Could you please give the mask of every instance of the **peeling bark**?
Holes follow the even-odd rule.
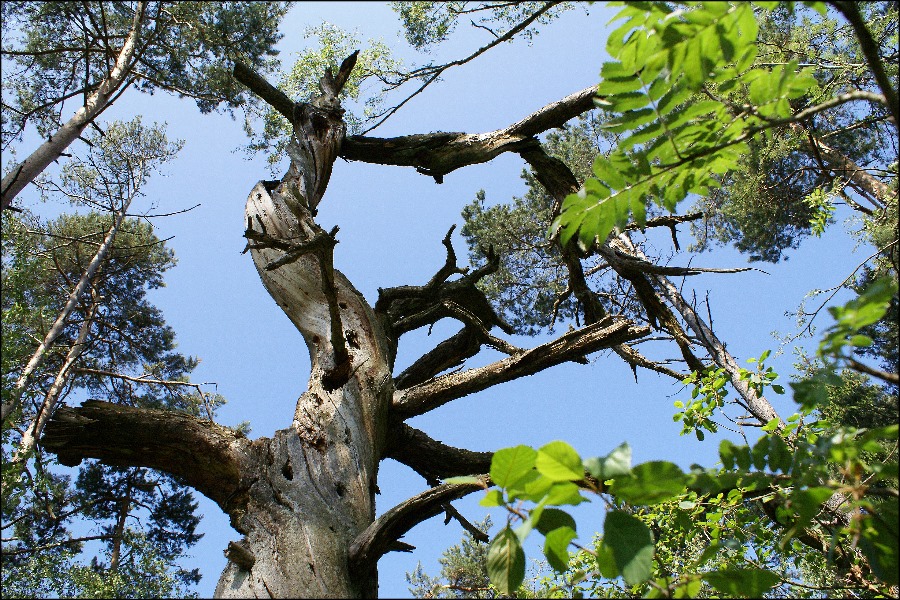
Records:
[[[294,134],[289,149],[292,165],[284,178],[273,187],[261,181],[251,192],[246,209],[251,254],[265,288],[302,334],[309,348],[312,371],[306,392],[298,399],[292,425],[261,445],[252,469],[257,479],[250,489],[245,512],[235,520],[235,526],[244,536],[228,565],[217,586],[216,597],[369,597],[377,595],[376,572],[356,573],[350,570],[346,551],[354,539],[374,521],[377,468],[384,437],[393,358],[380,325],[367,301],[332,264],[331,244],[315,246],[324,232],[314,221],[315,209],[323,195],[346,130],[337,96],[355,62],[356,54],[346,60],[335,77],[329,73],[320,81],[323,94],[310,103],[293,107]]]

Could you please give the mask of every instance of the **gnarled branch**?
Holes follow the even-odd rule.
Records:
[[[392,426],[388,435],[388,441],[383,453],[383,457],[393,459],[408,466],[424,477],[430,485],[436,485],[440,479],[455,476],[489,472],[493,452],[476,452],[449,446],[402,422],[397,422]]]
[[[593,108],[596,86],[591,86],[542,108],[521,120],[505,128],[481,134],[451,133],[442,132],[386,138],[348,136],[340,150],[340,156],[346,159],[378,164],[415,167],[419,172],[433,177],[441,184],[444,175],[464,166],[487,162],[505,151],[518,152],[534,144],[533,135],[561,126],[567,121]]]
[[[96,400],[89,400],[78,408],[61,407],[47,424],[40,443],[45,449],[57,454],[60,464],[76,467],[83,459],[94,458],[111,465],[126,467],[136,466],[154,468],[176,476],[219,504],[225,512],[230,514],[233,502],[248,485],[243,479],[250,470],[246,465],[250,443],[242,434],[218,424],[174,411],[130,407]]]
[[[570,332],[552,341],[522,353],[480,368],[444,375],[413,387],[395,392],[391,409],[398,417],[405,418],[425,413],[453,400],[504,382],[530,375],[564,362],[582,359],[588,354],[642,337],[650,332],[650,327],[636,326],[625,318],[608,316],[589,326]]]
[[[428,490],[394,507],[379,517],[351,544],[348,555],[351,572],[364,573],[373,570],[379,558],[390,549],[391,545],[417,524],[443,512],[446,503],[487,487],[490,479],[486,476],[482,476],[481,483],[455,484],[443,484]]]

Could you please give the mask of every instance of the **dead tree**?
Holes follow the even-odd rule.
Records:
[[[384,139],[346,136],[338,96],[355,63],[356,53],[320,80],[321,96],[299,105],[240,64],[234,69],[237,78],[293,122],[290,169],[280,181],[261,181],[251,190],[246,209],[246,244],[266,289],[300,331],[309,347],[312,367],[307,390],[298,400],[290,427],[252,442],[229,429],[189,415],[90,401],[78,408],[60,408],[45,430],[41,443],[69,466],[91,457],[118,466],[145,466],[172,473],[219,504],[242,537],[225,550],[229,561],[216,590],[217,597],[374,597],[377,593],[377,561],[386,551],[410,549],[397,539],[417,523],[446,510],[449,502],[481,488],[478,484],[440,484],[440,480],[453,475],[486,473],[492,455],[449,447],[406,425],[404,420],[469,394],[569,361],[584,362],[587,355],[643,337],[651,330],[618,316],[602,315],[581,328],[530,350],[519,349],[492,334],[492,329],[510,330],[475,284],[498,265],[491,251],[487,265],[472,271],[458,267],[448,233],[446,262],[427,283],[381,290],[373,307],[332,264],[337,228],[327,232],[315,222],[316,208],[325,193],[334,160],[339,156],[352,160],[412,166],[437,180],[459,167],[487,161],[505,151],[525,152],[538,146],[535,136],[592,108],[591,87],[550,105],[504,129],[481,135],[443,133]],[[433,487],[375,519],[378,462],[390,456],[422,474]],[[463,328],[395,376],[394,361],[401,335],[444,318],[458,319]],[[488,345],[509,356],[484,367],[445,373]]]

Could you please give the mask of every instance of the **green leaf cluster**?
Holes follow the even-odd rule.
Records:
[[[606,48],[614,60],[603,65],[597,103],[618,116],[607,123],[607,128],[621,137],[609,156],[596,158],[593,178],[586,181],[581,191],[566,198],[562,213],[550,227],[564,245],[576,235],[584,248],[603,240],[615,229],[624,227],[632,215],[639,226],[645,222],[647,204],[651,199],[672,212],[690,193],[704,195],[719,185],[719,176],[735,168],[752,135],[791,115],[790,101],[809,92],[817,83],[809,70],[800,70],[796,61],[767,68],[752,68],[757,52],[758,25],[751,4],[699,3],[678,10],[662,2],[627,4],[615,18],[624,21],[610,36]],[[726,96],[737,90],[747,90],[751,104],[735,108]]]
[[[491,542],[487,573],[499,593],[511,593],[523,583],[525,560],[522,542],[534,528],[545,536],[543,552],[550,567],[559,575],[576,563],[579,575],[565,585],[584,593],[583,581],[610,581],[621,577],[627,590],[642,590],[650,597],[710,595],[725,597],[758,597],[781,585],[790,590],[797,566],[816,564],[819,570],[826,568],[824,549],[833,545],[839,561],[865,561],[882,585],[896,585],[897,549],[897,511],[865,492],[871,485],[897,485],[897,461],[884,452],[886,442],[896,452],[898,425],[866,430],[836,426],[823,421],[804,425],[799,414],[782,424],[775,418],[752,447],[723,440],[719,449],[722,469],[704,469],[696,465],[687,473],[668,461],[653,461],[631,466],[631,450],[625,443],[605,456],[582,460],[569,445],[557,440],[537,450],[523,445],[497,451],[492,462],[491,477],[498,489],[489,489],[481,505],[506,507],[513,520]],[[577,532],[573,517],[555,506],[582,503],[585,492],[601,496],[608,508],[602,536],[586,557],[573,558],[568,549]],[[845,511],[856,516],[831,534],[819,522],[835,492],[847,495]],[[820,539],[819,554],[800,544],[799,540]],[[861,540],[860,555],[853,555],[853,540]],[[533,506],[523,511],[523,503]]]

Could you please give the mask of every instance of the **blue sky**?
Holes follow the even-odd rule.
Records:
[[[270,178],[263,156],[248,160],[237,148],[247,142],[240,122],[223,115],[200,115],[193,103],[160,93],[151,97],[130,91],[103,117],[109,121],[144,114],[144,121],[168,121],[170,137],[186,140],[181,155],[150,183],[142,208],[161,213],[202,205],[186,214],[154,220],[159,238],[169,238],[180,264],[166,275],[167,286],[151,295],[177,333],[180,351],[203,359],[192,380],[212,383],[230,402],[220,410],[220,421],[231,426],[249,419],[254,439],[290,425],[296,399],[305,389],[309,366],[307,349],[299,334],[263,289],[249,255],[243,255],[243,209],[247,194],[258,180]],[[569,364],[456,401],[409,422],[439,441],[476,450],[492,450],[522,443],[537,447],[558,438],[570,442],[584,457],[605,454],[626,440],[632,445],[635,462],[666,459],[687,467],[692,463],[714,465],[720,436],[709,436],[704,444],[679,435],[680,427],[672,422],[673,402],[690,394],[670,380],[641,369],[636,385],[629,367],[614,355],[600,354],[588,366]],[[374,305],[378,287],[425,283],[444,262],[443,235],[455,223],[454,243],[461,261],[465,258],[460,211],[483,188],[489,202],[503,202],[526,191],[520,176],[524,163],[516,154],[505,154],[488,163],[450,173],[441,186],[411,169],[338,161],[317,218],[325,229],[340,225],[334,263]],[[530,46],[523,41],[498,47],[471,64],[454,68],[373,133],[381,137],[438,131],[484,132],[507,126],[540,107],[598,82],[607,23],[615,11],[602,5],[575,8],[541,31]],[[697,276],[684,281],[685,297],[709,300],[715,329],[740,362],[780,345],[771,332],[795,333],[795,320],[784,312],[796,310],[808,290],[838,285],[865,257],[839,221],[821,239],[809,239],[781,265],[755,265],[768,272]],[[316,2],[295,4],[282,26],[281,61],[287,69],[304,46],[303,29],[326,21],[359,33],[362,40],[381,38],[409,63],[458,58],[489,41],[489,33],[460,24],[459,32],[433,56],[414,55],[401,35],[397,17],[386,4],[365,2]],[[388,554],[379,564],[381,597],[409,596],[404,576],[420,560],[431,575],[437,574],[440,553],[461,538],[461,527],[437,517],[413,529],[404,540],[418,548],[414,554]],[[228,541],[239,537],[215,504],[201,498],[203,539],[191,551],[190,566],[199,566],[204,576],[198,592],[210,597],[226,560],[222,553]],[[423,478],[389,459],[380,466],[378,513],[427,488]],[[440,322],[431,333],[416,331],[402,338],[396,372],[456,330],[456,325]],[[727,248],[693,258],[694,267],[744,267],[746,258]],[[596,501],[576,508],[581,542],[588,543],[604,514]],[[476,494],[455,504],[473,522],[487,514]],[[786,380],[794,358],[789,349],[769,361]],[[673,252],[667,230],[651,238],[662,255]],[[549,337],[513,339],[518,346],[531,347]],[[788,401],[773,399],[783,417],[794,412]],[[59,207],[32,204],[36,213],[48,216]],[[499,357],[486,353],[467,364],[474,367]],[[688,256],[674,255],[670,264],[687,265]],[[26,206],[35,195],[31,189],[17,200]],[[683,248],[690,242],[686,227],[679,235]],[[506,517],[494,512],[495,524]],[[829,324],[825,314],[816,323]]]

